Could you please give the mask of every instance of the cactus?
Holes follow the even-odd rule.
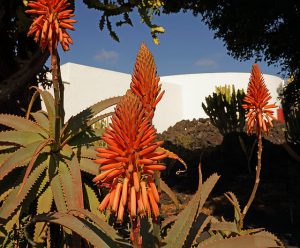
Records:
[[[205,98],[206,104],[202,103],[202,106],[205,112],[209,117],[213,125],[217,127],[221,134],[224,135],[231,132],[242,132],[245,124],[245,111],[241,106],[244,95],[244,91],[239,89],[240,90],[235,91],[234,85],[230,86],[225,85],[224,87],[217,87],[214,93]]]

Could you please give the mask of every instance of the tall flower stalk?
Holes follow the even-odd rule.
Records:
[[[110,189],[108,193],[100,204],[99,209],[101,211],[108,209],[115,214],[118,222],[122,222],[125,214],[129,215],[131,222],[131,239],[134,247],[141,247],[142,243],[142,238],[140,235],[140,218],[146,216],[151,216],[154,220],[158,218],[159,214],[159,192],[155,184],[155,172],[163,170],[167,167],[159,161],[168,155],[163,151],[158,151],[158,149],[163,142],[159,141],[155,141],[156,137],[156,130],[152,124],[152,119],[154,115],[155,107],[162,97],[164,92],[160,92],[162,86],[158,84],[159,79],[156,75],[156,69],[152,55],[145,45],[142,43],[137,59],[130,89],[122,99],[116,108],[109,127],[104,132],[102,139],[107,144],[107,148],[96,148],[99,158],[94,161],[101,165],[100,168],[101,173],[92,180],[100,187],[106,187]]]
[[[258,187],[260,180],[261,166],[262,148],[262,133],[268,134],[271,127],[273,127],[272,121],[276,119],[273,115],[274,111],[270,109],[277,107],[275,104],[269,104],[269,101],[271,98],[269,91],[265,85],[263,77],[259,68],[257,64],[253,64],[250,80],[248,86],[247,92],[243,100],[246,103],[242,105],[245,110],[248,111],[246,115],[247,121],[247,133],[252,134],[255,130],[258,142],[257,158],[256,175],[255,182],[250,196],[246,205],[243,210],[243,218],[244,218],[252,203],[255,197]]]
[[[34,15],[33,22],[29,29],[28,36],[33,36],[35,42],[39,43],[42,50],[49,50],[51,57],[51,62],[52,82],[54,91],[55,105],[55,121],[54,150],[59,150],[60,136],[60,132],[64,122],[64,88],[60,74],[60,60],[57,49],[59,42],[64,51],[69,51],[69,45],[74,43],[71,38],[66,29],[75,30],[73,25],[76,21],[70,18],[74,16],[73,9],[70,9],[70,4],[68,0],[38,0],[36,1],[29,1],[28,5],[31,9],[26,10],[26,13]]]

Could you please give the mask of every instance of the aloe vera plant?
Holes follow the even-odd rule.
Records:
[[[30,28],[28,35],[33,35],[36,42],[40,41],[41,49],[49,49],[51,54],[52,80],[54,91],[54,97],[47,91],[36,88],[25,119],[24,117],[5,114],[0,114],[0,124],[10,129],[0,133],[0,236],[1,241],[17,228],[24,216],[28,216],[30,223],[34,228],[33,232],[26,233],[27,238],[33,234],[33,242],[43,244],[47,236],[47,242],[54,241],[72,244],[80,243],[80,235],[97,247],[97,242],[101,240],[102,247],[110,247],[109,242],[116,236],[116,232],[105,222],[96,221],[102,216],[96,210],[99,203],[98,197],[89,181],[83,182],[82,173],[95,175],[99,172],[91,159],[96,157],[90,151],[93,142],[99,139],[102,129],[92,129],[92,125],[110,115],[110,113],[102,114],[100,113],[119,102],[120,97],[114,97],[97,103],[86,109],[64,122],[63,96],[64,92],[59,67],[59,57],[57,51],[58,41],[62,44],[64,50],[68,50],[68,46],[72,41],[65,28],[73,29],[72,25],[75,21],[69,19],[73,14],[67,1],[62,1],[32,1],[27,4],[31,9],[27,13],[38,14]],[[39,95],[46,106],[46,111],[30,112],[32,104]],[[51,229],[50,223],[60,224],[64,227]],[[84,208],[94,211],[95,216],[89,217],[93,213],[87,212]],[[6,241],[6,245],[12,245],[16,240]],[[42,9],[49,8],[50,16]],[[88,218],[94,220],[88,222]],[[89,228],[92,224],[95,228]],[[78,228],[79,223],[82,228]]]

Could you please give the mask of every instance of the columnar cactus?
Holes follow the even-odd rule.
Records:
[[[224,135],[230,132],[242,132],[245,124],[245,111],[241,106],[244,95],[244,90],[239,90],[235,91],[233,84],[232,87],[226,85],[223,87],[216,87],[216,92],[209,96],[205,98],[207,106],[203,103],[202,104],[203,109],[209,117],[213,125],[219,129],[220,133]]]

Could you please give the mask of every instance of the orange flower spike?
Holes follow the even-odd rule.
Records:
[[[143,180],[141,183],[142,200],[144,207],[146,207],[147,210],[149,205],[147,194],[146,184]]]
[[[122,188],[122,183],[119,182],[116,187],[116,189],[113,202],[112,209],[113,212],[117,212],[119,205],[120,201],[120,197]]]
[[[262,131],[265,133],[269,133],[269,128],[273,126],[272,120],[277,119],[273,115],[273,111],[268,109],[277,107],[275,104],[269,104],[268,102],[271,98],[270,94],[264,82],[263,77],[257,64],[253,64],[251,75],[250,77],[250,81],[248,85],[247,93],[244,98],[245,104],[242,105],[243,108],[249,111],[246,116],[247,120],[247,133],[249,134],[253,133],[255,127],[257,134]]]
[[[152,120],[153,111],[158,103],[161,99],[165,91],[160,92],[162,86],[158,85],[159,81],[159,77],[157,76],[156,67],[153,56],[149,50],[144,43],[142,43],[136,61],[132,78],[132,81],[130,85],[131,89],[139,98],[143,104],[143,106]]]
[[[123,222],[124,211],[125,209],[124,205],[120,202],[118,210],[117,221],[121,223]]]
[[[127,202],[128,186],[129,179],[126,177],[125,176],[123,183],[123,185],[121,197],[122,204],[125,206]]]
[[[34,36],[35,43],[40,39],[40,47],[44,51],[47,47],[52,55],[53,49],[57,49],[58,42],[60,42],[63,49],[65,51],[69,50],[69,44],[73,44],[73,42],[66,30],[67,29],[71,30],[75,30],[73,24],[77,21],[70,19],[74,14],[72,15],[73,9],[66,9],[71,5],[67,0],[37,0],[33,1],[29,1],[28,5],[31,9],[24,11],[28,14],[37,15],[29,29],[28,36]],[[66,38],[64,38],[64,33]]]
[[[136,199],[136,192],[134,187],[132,185],[131,189],[130,200],[131,211],[130,209],[130,215],[133,219],[136,215],[136,204],[137,206],[136,202],[137,204]]]
[[[159,210],[156,200],[155,202],[155,198],[154,198],[152,190],[149,188],[147,191],[149,199],[153,213],[156,219],[159,215]]]
[[[157,204],[159,197],[156,187],[149,185],[145,178],[153,177],[154,172],[166,169],[164,164],[158,164],[158,160],[165,157],[165,152],[156,152],[157,148],[164,142],[155,142],[156,135],[156,131],[154,127],[151,123],[151,119],[155,108],[151,108],[151,104],[156,102],[161,87],[158,85],[159,79],[156,75],[156,70],[152,55],[145,58],[140,57],[136,60],[144,59],[144,66],[139,67],[137,62],[136,69],[138,73],[132,77],[137,79],[138,87],[128,91],[118,104],[112,117],[112,121],[103,134],[102,139],[108,144],[107,148],[96,148],[98,158],[94,162],[101,164],[100,171],[100,175],[96,176],[93,181],[100,187],[111,187],[109,203],[105,206],[110,208],[116,213],[118,221],[122,221],[124,213],[128,214],[134,219],[138,216],[144,215],[146,211],[150,215],[152,205],[153,212],[157,217]],[[150,204],[147,189],[150,189],[154,202]],[[139,96],[145,96],[147,103],[145,104]],[[151,68],[149,72],[147,66]],[[119,182],[118,187],[116,182]]]
[[[102,201],[98,208],[101,212],[105,210],[108,205],[110,200],[110,196],[111,196],[109,192]]]
[[[151,178],[149,181],[149,185],[152,191],[154,198],[156,202],[159,202],[160,196],[159,198],[159,194],[158,192],[155,184],[153,180]]]

